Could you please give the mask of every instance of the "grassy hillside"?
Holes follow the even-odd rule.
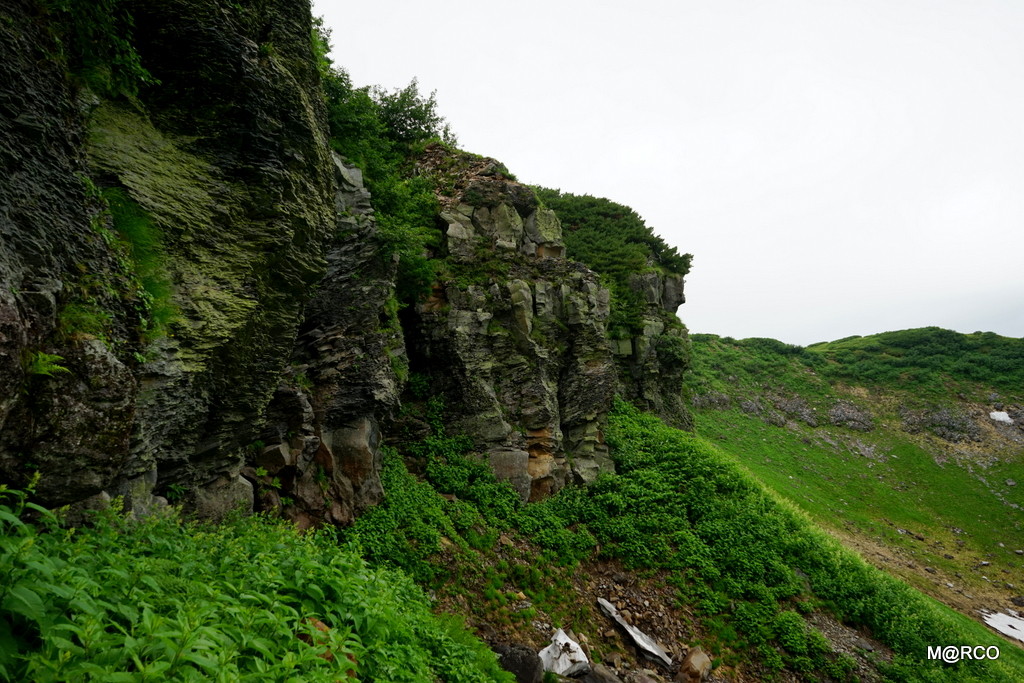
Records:
[[[1024,549],[1024,485],[1024,439],[1019,420],[1010,426],[990,419],[993,410],[1020,416],[1024,341],[985,333],[962,335],[933,327],[820,344],[804,349],[765,339],[737,340],[693,334],[694,375],[688,380],[698,433],[738,456],[745,468],[872,562],[975,618],[977,609],[1004,610],[1017,607],[1009,600],[1021,594],[1024,557],[1015,551]]]
[[[357,522],[353,535],[375,560],[413,573],[437,594],[442,604],[471,613],[473,625],[483,632],[543,644],[537,624],[567,627],[589,636],[593,655],[606,662],[629,651],[618,639],[600,637],[608,625],[592,606],[596,598],[627,592],[614,584],[643,584],[636,597],[636,622],[676,651],[680,643],[669,640],[683,628],[683,644],[700,644],[715,655],[719,674],[731,680],[767,680],[786,675],[805,680],[847,680],[882,675],[892,680],[1010,680],[1024,672],[1024,652],[1012,648],[981,626],[872,567],[820,530],[795,506],[779,498],[746,471],[740,459],[703,438],[673,429],[621,402],[613,413],[606,436],[617,462],[618,474],[604,476],[588,488],[567,488],[545,502],[524,507],[477,462],[466,454],[467,443],[437,432],[415,448],[408,462],[392,452],[386,471],[387,501]],[[926,645],[944,642],[1002,644],[1006,652],[998,663],[947,666],[925,661]],[[875,642],[874,654],[845,648],[835,633],[844,630]],[[423,478],[410,474],[406,462],[417,463]],[[608,575],[628,575],[611,583]]]
[[[714,655],[717,675],[736,681],[805,680],[1007,681],[1024,675],[1024,650],[1009,646],[980,625],[872,567],[817,528],[805,514],[766,488],[738,457],[703,438],[674,429],[620,401],[606,433],[619,469],[587,488],[568,488],[543,503],[526,506],[468,452],[469,441],[443,432],[443,406],[436,399],[418,407],[432,426],[432,435],[389,452],[385,469],[386,502],[360,518],[341,542],[331,533],[300,534],[266,518],[239,519],[217,528],[182,523],[172,515],[135,522],[105,514],[91,530],[65,531],[52,521],[32,528],[17,519],[32,508],[10,493],[0,515],[6,528],[0,563],[8,578],[0,604],[0,663],[8,677],[24,680],[146,680],[146,676],[177,680],[243,680],[506,680],[483,645],[466,634],[457,623],[429,615],[430,602],[409,576],[433,594],[435,608],[467,614],[471,626],[491,640],[543,644],[553,628],[564,627],[588,638],[592,657],[609,663],[634,656],[593,605],[599,596],[629,604],[633,621],[678,655],[682,645],[700,644]],[[946,665],[925,659],[928,644],[1002,645],[1000,660]]]
[[[1003,400],[1021,401],[1024,394],[1024,340],[999,336],[991,332],[959,333],[934,327],[929,327],[840,340],[812,345],[806,350],[824,362],[817,365],[828,378],[852,380],[857,383],[906,389],[916,394],[941,394],[954,390],[993,390],[1006,394]]]

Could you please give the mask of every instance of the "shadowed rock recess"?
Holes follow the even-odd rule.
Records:
[[[233,508],[278,509],[302,526],[346,523],[382,499],[381,448],[400,420],[400,398],[410,375],[425,379],[445,399],[446,430],[471,436],[478,454],[527,501],[545,497],[571,482],[586,483],[613,467],[601,431],[614,394],[618,391],[686,424],[678,393],[684,362],[659,362],[658,342],[668,334],[664,320],[682,301],[682,278],[646,277],[634,284],[651,308],[643,335],[629,340],[608,339],[609,292],[586,266],[566,259],[559,218],[493,160],[430,146],[416,167],[437,181],[440,205],[432,254],[442,265],[430,295],[402,309],[396,299],[397,256],[384,256],[369,196],[359,170],[329,151],[323,99],[311,48],[309,5],[302,0],[223,4],[191,0],[121,3],[134,17],[135,50],[155,80],[132,97],[99,94],[68,73],[54,30],[39,20],[34,2],[9,2],[0,30],[0,156],[9,177],[0,187],[0,445],[0,480],[22,487],[38,473],[38,495],[46,505],[101,506],[118,494],[138,514],[170,499],[214,520]],[[677,322],[671,333],[685,342]]]

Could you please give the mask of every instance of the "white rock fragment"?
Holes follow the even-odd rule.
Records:
[[[591,671],[589,660],[579,644],[569,638],[562,629],[558,629],[552,637],[552,644],[538,653],[545,670],[563,676],[572,677],[583,676]]]
[[[993,421],[1000,422],[1006,424],[1014,424],[1014,420],[1009,416],[1007,412],[1003,411],[994,411],[990,413],[990,417]]]

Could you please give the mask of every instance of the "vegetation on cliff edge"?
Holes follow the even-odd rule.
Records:
[[[668,245],[633,209],[603,198],[567,193],[538,186],[535,190],[540,201],[555,211],[561,221],[567,257],[583,263],[604,277],[613,297],[610,329],[636,334],[642,330],[646,303],[641,296],[631,285],[631,277],[653,270],[665,274],[686,275],[691,268],[692,254],[679,254],[678,248]]]
[[[438,112],[435,94],[421,95],[415,79],[405,88],[389,91],[379,86],[355,86],[345,69],[333,65],[327,54],[330,48],[330,33],[318,19],[314,21],[313,42],[326,100],[332,148],[362,170],[376,216],[382,258],[397,254],[399,258],[397,296],[400,301],[409,302],[427,291],[436,274],[437,264],[426,256],[427,247],[436,247],[439,235],[434,227],[438,207],[431,180],[412,173],[413,160],[429,142],[439,140],[451,146],[456,142],[447,124]]]

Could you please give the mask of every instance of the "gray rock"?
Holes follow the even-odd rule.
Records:
[[[711,670],[712,664],[710,656],[699,647],[694,647],[689,649],[679,671],[673,681],[680,683],[698,683],[706,679]]]
[[[849,401],[844,400],[840,400],[829,409],[828,417],[833,425],[845,427],[849,429],[860,431],[869,431],[874,428],[873,419],[870,412]]]
[[[921,410],[901,409],[902,428],[909,433],[929,432],[940,438],[953,443],[981,440],[981,428],[972,418],[957,407],[940,406],[932,409]]]
[[[458,258],[476,263],[502,263],[514,276],[443,283],[436,297],[444,306],[427,299],[405,321],[416,333],[408,354],[419,360],[418,371],[428,373],[433,387],[444,395],[452,429],[472,436],[477,452],[486,454],[499,476],[533,501],[551,495],[574,477],[588,480],[612,467],[601,431],[616,388],[615,369],[606,339],[609,295],[591,271],[558,257],[534,259],[520,248],[528,241],[536,245],[560,245],[560,227],[555,215],[537,207],[531,190],[496,175],[475,178],[467,190],[476,205],[470,208],[474,233],[492,238],[493,250],[479,243]],[[451,225],[465,215],[461,203],[444,208],[441,216]]]
[[[530,499],[533,483],[529,469],[530,461],[530,454],[524,450],[509,448],[496,448],[488,452],[488,461],[496,477],[501,481],[509,482],[524,502]]]
[[[592,670],[580,679],[581,683],[622,683],[621,680],[612,670],[600,663],[596,663],[592,665]]]
[[[244,514],[251,513],[253,509],[253,487],[250,482],[236,474],[224,473],[205,485],[197,488],[193,491],[194,501],[193,506],[196,514],[205,519],[220,521],[233,511],[239,511]]]
[[[499,664],[504,670],[514,674],[518,683],[539,683],[543,680],[544,668],[541,659],[538,654],[526,646],[519,644],[500,644],[493,647],[495,652],[499,657]]]

